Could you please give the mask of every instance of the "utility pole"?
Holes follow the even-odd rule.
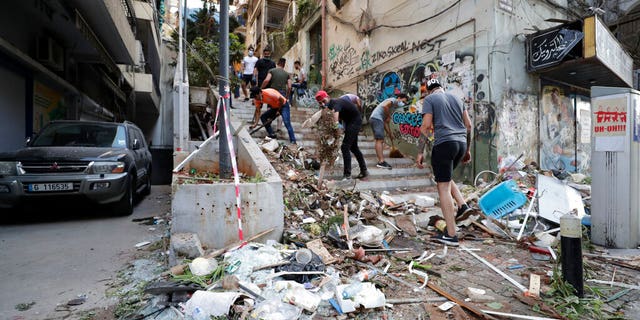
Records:
[[[220,30],[219,34],[220,38],[219,45],[220,45],[219,70],[220,75],[219,82],[219,93],[224,102],[224,112],[229,116],[229,99],[226,95],[230,93],[229,78],[229,0],[220,0]],[[231,177],[232,170],[229,147],[227,141],[227,130],[231,130],[226,125],[225,121],[221,121],[219,140],[219,170],[221,178],[226,179]]]

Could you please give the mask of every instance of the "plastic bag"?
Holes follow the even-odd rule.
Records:
[[[350,237],[354,240],[358,240],[361,244],[376,247],[381,246],[382,242],[384,239],[384,232],[380,229],[374,226],[358,224],[350,229],[349,232]]]
[[[256,305],[250,315],[251,319],[258,319],[281,320],[287,320],[298,319],[300,316],[303,309],[295,306],[281,301],[277,297],[271,299],[265,300]]]

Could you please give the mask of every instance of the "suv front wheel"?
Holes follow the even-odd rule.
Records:
[[[135,180],[134,182],[130,173],[126,178],[125,187],[125,193],[119,201],[114,204],[113,209],[113,214],[120,216],[124,216],[129,215],[133,213],[133,208],[135,188]]]

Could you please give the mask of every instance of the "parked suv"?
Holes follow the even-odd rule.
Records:
[[[0,208],[16,208],[22,203],[49,199],[84,198],[99,204],[109,205],[114,213],[120,215],[130,215],[133,210],[134,196],[139,193],[145,195],[150,193],[151,183],[151,155],[143,135],[139,128],[130,122],[119,123],[80,121],[53,121],[43,128],[40,133],[27,143],[25,148],[10,153],[0,153]]]

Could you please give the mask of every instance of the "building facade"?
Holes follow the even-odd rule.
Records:
[[[587,24],[602,26],[604,17],[597,17],[572,2],[562,1],[461,0],[441,1],[379,2],[346,0],[292,1],[291,6],[311,1],[315,9],[297,22],[294,16],[284,23],[298,23],[297,41],[284,55],[289,61],[300,60],[307,66],[315,65],[321,69],[323,87],[338,95],[344,92],[357,93],[366,103],[365,117],[379,102],[402,91],[413,97],[412,105],[394,110],[391,122],[394,143],[408,156],[415,155],[421,120],[420,86],[424,78],[439,78],[448,91],[462,99],[474,122],[472,145],[473,167],[468,166],[457,174],[468,181],[483,170],[497,170],[502,159],[514,159],[521,155],[523,163],[535,162],[543,168],[588,173],[590,166],[590,85],[632,87],[633,64],[628,52],[620,48],[620,70],[610,63],[601,61],[585,53],[587,42],[595,39],[585,30]],[[551,46],[541,48],[560,54],[559,46],[573,45],[555,64],[540,68],[528,68],[528,63],[536,53],[530,50],[533,38],[554,30],[559,36],[549,39]],[[599,73],[591,74],[576,70],[577,65],[586,70],[597,68]],[[569,39],[569,35],[581,38],[572,43],[557,42],[560,39]],[[611,33],[612,46],[621,47]],[[629,12],[634,8],[626,3]]]
[[[122,121],[126,119],[137,123],[149,137],[158,117],[160,104],[159,85],[161,63],[160,44],[160,26],[158,10],[162,5],[163,0],[106,0],[94,1],[72,0],[10,1],[4,4],[0,17],[0,110],[0,151],[9,151],[22,147],[26,137],[30,137],[50,121],[60,119]]]

